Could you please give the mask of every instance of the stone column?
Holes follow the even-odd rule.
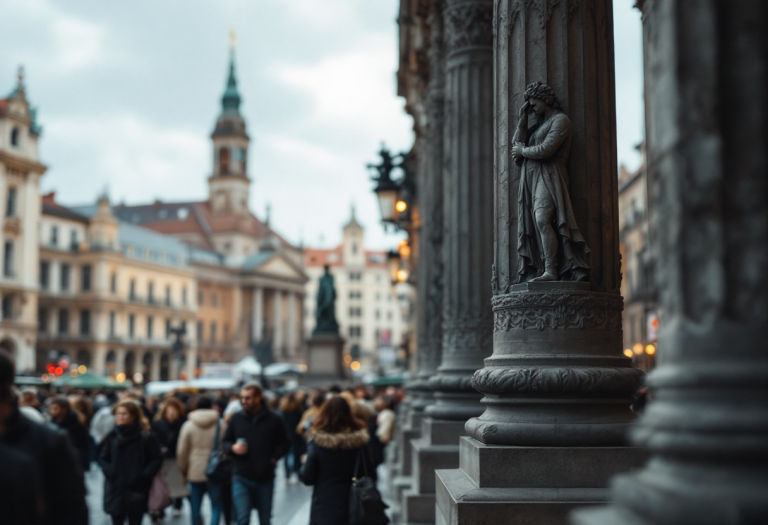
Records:
[[[263,315],[264,291],[262,287],[256,285],[253,292],[252,319],[252,330],[253,330],[251,343],[253,344],[261,341],[263,332]]]
[[[125,358],[127,352],[125,348],[118,348],[115,352],[116,359],[115,364],[115,374],[125,373]]]
[[[184,351],[185,355],[185,371],[187,375],[188,380],[195,379],[195,371],[197,367],[197,346],[187,347]]]
[[[297,355],[296,343],[297,339],[296,313],[296,296],[295,292],[291,291],[288,294],[288,303],[287,307],[288,309],[287,332],[286,336],[287,338],[287,355],[291,357]]]
[[[429,379],[435,375],[442,359],[443,331],[443,308],[444,256],[443,252],[444,230],[444,180],[445,86],[444,0],[437,0],[432,4],[428,19],[430,42],[428,53],[429,67],[429,83],[425,98],[427,131],[421,155],[418,186],[421,223],[417,281],[417,298],[418,376],[412,384],[413,395],[412,408],[421,411],[434,402],[434,393],[429,384]],[[404,460],[410,459],[411,486],[403,492],[402,515],[404,523],[433,523],[435,517],[434,468],[450,468],[458,466],[458,437],[454,446],[432,442],[431,418],[424,419],[422,414],[420,418],[410,417],[418,427],[409,443],[405,443]]]
[[[106,371],[106,361],[107,349],[101,346],[97,346],[94,350],[92,354],[91,371],[99,375],[105,375]]]
[[[435,403],[426,409],[426,414],[438,420],[462,422],[481,413],[480,396],[471,385],[472,374],[482,366],[483,360],[492,352],[491,270],[493,247],[493,123],[492,19],[493,5],[490,0],[446,0],[444,11],[445,51],[446,55],[444,123],[443,147],[444,151],[444,244],[443,343],[440,368],[430,382],[435,392]]]
[[[161,356],[158,350],[151,351],[150,374],[151,381],[160,381],[160,362]]]
[[[762,2],[735,0],[726,3],[646,0],[643,5],[648,82],[648,162],[654,208],[654,252],[664,314],[659,339],[658,367],[647,378],[654,397],[632,434],[635,442],[646,447],[653,457],[641,471],[613,479],[612,507],[578,513],[572,522],[580,525],[711,524],[745,525],[765,522],[768,512],[768,392],[765,385],[768,374],[768,163],[765,146],[768,139],[768,39],[768,7]]]
[[[282,360],[284,339],[283,326],[282,295],[282,291],[278,289],[275,289],[274,294],[274,320],[273,343],[273,356],[276,361]]]
[[[607,499],[607,481],[612,474],[641,465],[645,456],[641,449],[622,446],[633,415],[629,407],[643,376],[622,353],[622,340],[619,248],[612,8],[611,0],[582,2],[498,0],[494,15],[495,139],[493,293],[493,355],[485,360],[485,367],[475,373],[471,384],[484,395],[485,413],[466,422],[468,436],[461,439],[460,469],[437,471],[438,520],[449,524],[487,522],[562,524],[573,507]],[[521,171],[511,156],[511,145],[526,87],[536,80],[551,86],[570,121],[570,150],[563,182],[571,201],[575,220],[588,245],[590,270],[587,281],[522,282],[518,274],[518,200]]]

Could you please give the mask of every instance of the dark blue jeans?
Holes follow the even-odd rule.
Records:
[[[191,525],[200,525],[200,512],[204,494],[208,492],[211,502],[211,525],[219,525],[222,509],[222,503],[221,486],[207,482],[189,482],[190,491]]]
[[[233,476],[232,494],[236,517],[236,521],[237,525],[248,525],[250,521],[251,510],[255,508],[258,513],[260,525],[271,525],[271,516],[274,480],[262,483],[251,481],[239,476]]]

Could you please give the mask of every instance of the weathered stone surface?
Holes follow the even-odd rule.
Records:
[[[485,360],[485,368],[475,373],[472,385],[484,395],[485,413],[466,422],[467,434],[484,443],[520,446],[623,446],[628,426],[635,418],[628,406],[643,377],[622,352],[622,338],[618,225],[612,25],[612,8],[609,0],[597,0],[587,3],[546,0],[534,3],[499,0],[495,14],[496,125],[495,176],[495,247],[492,280],[494,320],[493,355]],[[521,173],[511,154],[512,129],[516,130],[524,91],[536,79],[551,86],[571,123],[571,145],[564,184],[572,202],[572,211],[591,252],[588,282],[530,282],[519,284],[518,222],[523,211],[517,208]]]
[[[595,505],[604,502],[608,496],[608,489],[588,488],[477,488],[462,470],[440,470],[435,472],[437,477],[437,508],[436,523],[450,525],[468,524],[475,525],[562,525],[567,522],[569,512],[579,507]]]
[[[577,514],[572,522],[581,525],[660,525],[717,524],[740,525],[765,523],[768,516],[768,351],[768,157],[765,146],[768,141],[768,4],[761,2],[734,0],[726,3],[647,0],[639,2],[643,10],[647,97],[647,150],[653,214],[654,248],[663,315],[658,366],[647,379],[655,395],[633,434],[635,443],[647,447],[653,457],[641,471],[614,479],[611,508]]]
[[[435,511],[435,497],[434,493],[426,494],[420,494],[412,489],[403,492],[402,515],[402,523],[406,525],[425,525],[434,523]]]
[[[443,343],[441,364],[431,384],[435,392],[435,404],[427,407],[426,412],[436,419],[464,421],[481,413],[480,396],[471,386],[471,377],[492,350],[492,317],[489,286],[493,248],[492,181],[493,138],[492,41],[491,26],[493,6],[489,0],[447,0],[444,5],[443,17],[445,40],[445,92],[443,150],[444,228]]]
[[[517,447],[486,445],[472,438],[465,437],[461,438],[461,469],[478,488],[494,487],[515,488],[594,488],[607,487],[609,478],[615,474],[639,468],[648,457],[647,451],[637,447]]]

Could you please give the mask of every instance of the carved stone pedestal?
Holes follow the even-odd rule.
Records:
[[[510,287],[510,292],[493,298],[495,320],[494,354],[485,360],[486,366],[475,374],[472,385],[484,395],[485,414],[467,421],[466,430],[469,435],[488,444],[547,446],[614,446],[624,444],[628,426],[635,418],[629,408],[633,400],[632,395],[640,385],[644,373],[631,367],[631,360],[620,353],[622,340],[621,317],[623,302],[621,296],[590,291],[590,283],[546,282],[530,282]]]
[[[425,418],[422,424],[421,438],[411,441],[412,455],[411,488],[403,494],[403,523],[410,525],[425,523],[434,523],[435,517],[435,471],[441,469],[457,468],[459,464],[459,441],[464,434],[464,423],[460,421],[442,421],[429,418]]]
[[[561,525],[567,522],[568,513],[575,508],[605,502],[609,496],[608,480],[612,475],[641,465],[647,458],[647,452],[635,447],[518,447],[485,445],[472,438],[463,437],[461,441],[461,468],[457,470],[441,470],[436,473],[438,507],[437,524],[512,524]]]

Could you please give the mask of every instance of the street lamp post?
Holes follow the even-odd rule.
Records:
[[[176,328],[171,328],[170,332],[175,338],[172,344],[172,354],[177,363],[177,375],[183,371],[184,359],[183,351],[186,345],[182,338],[186,335],[186,326],[183,324]]]

